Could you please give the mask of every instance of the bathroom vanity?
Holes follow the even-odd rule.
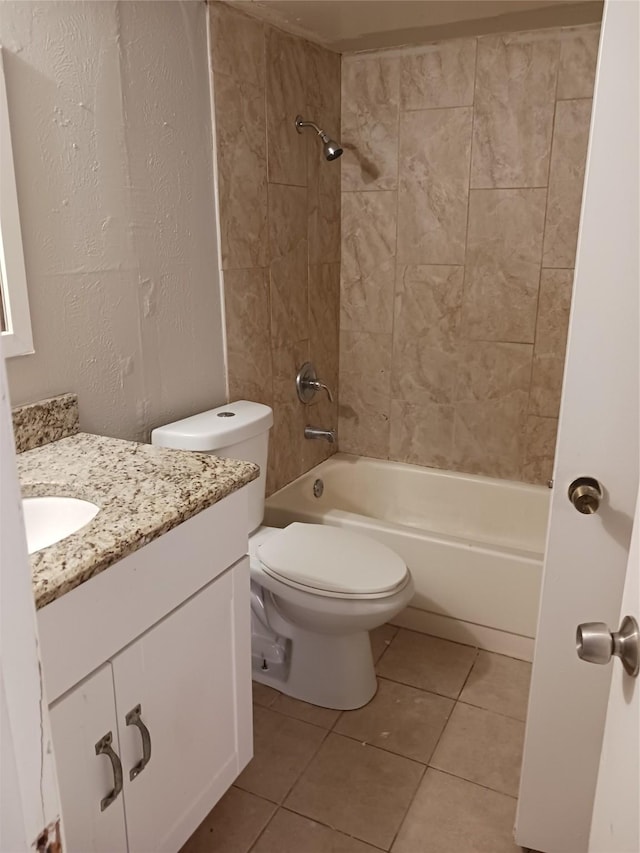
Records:
[[[249,578],[247,551],[247,495],[241,487],[259,475],[257,466],[76,433],[17,456],[24,495],[56,493],[89,498],[101,507],[94,520],[76,534],[31,555],[43,668],[49,705],[68,850],[80,853],[177,852],[252,757]]]

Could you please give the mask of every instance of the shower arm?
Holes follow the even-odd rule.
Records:
[[[321,138],[325,143],[328,139],[327,135],[315,122],[308,120],[304,120],[299,114],[295,121],[295,125],[298,133],[301,133],[303,128],[309,127],[313,129]]]

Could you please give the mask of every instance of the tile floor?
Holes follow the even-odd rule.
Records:
[[[530,676],[530,664],[395,627],[386,624],[371,634],[380,686],[374,699],[363,709],[341,713],[296,701],[262,685],[254,684],[254,759],[186,844],[181,853],[374,853],[381,850],[396,853],[519,853],[512,837]]]

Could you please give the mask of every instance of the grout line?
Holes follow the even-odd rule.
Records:
[[[428,769],[433,770],[437,772],[462,781],[475,786],[498,794],[504,796],[517,802],[518,798],[517,796],[500,791],[496,789],[480,783],[462,776],[459,776],[449,771],[444,770],[440,768],[429,765]]]

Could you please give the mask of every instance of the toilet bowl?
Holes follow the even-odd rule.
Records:
[[[414,586],[408,569],[396,552],[366,536],[327,525],[293,523],[283,529],[263,527],[268,434],[274,418],[269,407],[247,401],[239,401],[153,430],[152,443],[160,446],[214,453],[219,456],[257,462],[261,468],[260,478],[249,485],[249,548],[251,588],[253,679],[293,697],[320,706],[344,710],[361,707],[374,696],[377,686],[368,632],[392,618],[411,601]]]
[[[374,696],[377,686],[368,631],[381,625],[405,607],[413,596],[413,581],[403,561],[390,549],[364,536],[330,526],[293,523],[283,530],[260,527],[249,539],[250,568],[252,587],[252,647],[254,679],[296,698],[321,706],[344,710],[361,707]]]

